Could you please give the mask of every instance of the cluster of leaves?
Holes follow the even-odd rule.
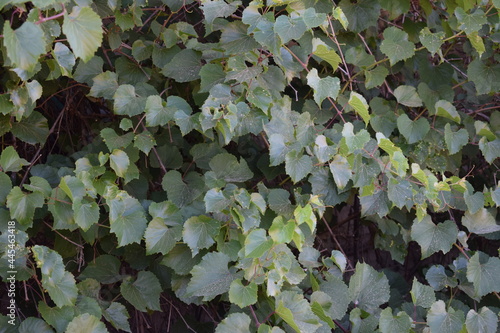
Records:
[[[226,0],[100,1],[16,0],[1,3],[1,48],[0,135],[10,143],[0,154],[0,218],[3,232],[9,220],[17,220],[16,257],[10,255],[6,232],[0,236],[2,268],[15,261],[18,281],[34,282],[39,296],[35,314],[22,319],[12,330],[23,332],[106,332],[112,328],[130,332],[129,314],[133,311],[158,312],[167,293],[188,304],[222,303],[225,317],[216,327],[215,332],[391,332],[497,332],[500,284],[500,258],[480,245],[500,239],[500,226],[497,221],[500,192],[495,178],[500,150],[500,113],[494,110],[500,88],[499,0],[394,1],[386,0],[302,0],[236,1]],[[321,253],[316,242],[318,228],[341,222],[327,219],[339,206],[360,205],[362,221],[375,227],[375,245],[401,264],[407,259],[411,241],[419,244],[422,260],[438,252],[453,254],[452,262],[428,267],[407,281],[397,272],[375,270],[369,263],[353,262],[340,247]],[[93,126],[93,142],[62,154],[38,155],[57,131],[68,109],[64,106],[50,124],[40,105],[55,100],[61,83],[78,86],[108,119]],[[22,142],[39,147],[30,163],[13,148]],[[1,327],[9,327],[7,316],[0,316]]]

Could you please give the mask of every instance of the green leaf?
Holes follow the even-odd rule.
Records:
[[[412,300],[415,306],[420,306],[424,308],[430,308],[436,300],[434,291],[432,287],[425,285],[421,284],[415,277],[413,280],[413,285],[411,290],[411,294]]]
[[[385,79],[389,73],[388,69],[382,66],[378,66],[372,70],[369,70],[365,71],[365,85],[367,89],[371,89],[377,87],[381,85],[385,82]]]
[[[396,207],[401,208],[405,206],[413,206],[413,193],[412,186],[410,182],[406,180],[396,179],[391,179],[388,183],[388,198]]]
[[[426,274],[426,278],[429,284],[435,291],[439,291],[448,286],[453,287],[457,286],[457,282],[455,278],[451,278],[447,275],[443,266],[439,265],[435,265],[428,270]]]
[[[313,233],[316,227],[316,217],[313,212],[312,206],[310,204],[306,204],[303,208],[301,205],[298,205],[294,211],[294,216],[298,226],[302,224],[305,222]]]
[[[274,242],[277,244],[285,243],[289,243],[292,239],[294,232],[295,228],[295,224],[293,221],[289,221],[285,222],[282,216],[279,216],[274,219],[270,228],[269,229],[269,234]]]
[[[313,165],[311,157],[308,155],[303,154],[296,151],[291,151],[286,154],[285,161],[285,168],[286,172],[291,178],[294,183],[296,183],[304,178],[312,171]]]
[[[492,162],[496,160],[496,158],[500,157],[500,139],[495,139],[494,141],[488,142],[485,136],[479,141],[479,147],[486,161],[491,164]]]
[[[181,173],[175,170],[171,170],[165,174],[162,183],[163,189],[167,192],[168,198],[171,201],[180,208],[189,204],[199,197],[202,193],[205,186],[203,179],[200,175],[194,172],[189,173],[183,178]]]
[[[462,223],[470,232],[478,234],[486,234],[494,232],[500,231],[500,225],[498,225],[493,215],[485,208],[480,208],[477,212],[473,214],[469,211],[466,211],[462,219]]]
[[[8,195],[12,189],[12,182],[8,175],[2,172],[0,172],[0,205],[4,204],[6,200]]]
[[[443,42],[444,36],[445,38],[445,33],[443,32],[432,33],[429,29],[428,27],[425,27],[420,31],[419,36],[420,40],[423,46],[427,48],[429,52],[433,55],[437,53],[441,54],[441,49],[440,49]]]
[[[103,315],[107,321],[111,323],[114,328],[128,332],[131,332],[130,326],[128,321],[129,315],[125,306],[120,303],[116,302],[112,302],[108,308],[104,310]]]
[[[42,285],[48,292],[51,298],[58,307],[61,307],[67,305],[75,305],[77,294],[77,289],[73,275],[66,271],[61,257],[59,253],[44,246],[35,245],[32,249],[33,254],[35,258],[37,266],[40,268],[42,276]]]
[[[17,152],[12,145],[3,150],[0,156],[0,166],[3,172],[17,172],[21,170],[22,166],[30,164],[29,162],[19,156]]]
[[[265,230],[260,228],[251,231],[246,237],[244,246],[245,252],[245,256],[249,258],[259,258],[270,249],[273,245],[273,241],[267,237]]]
[[[369,108],[368,104],[363,96],[353,91],[351,91],[350,97],[348,103],[348,104],[354,108],[357,113],[361,116],[364,121],[367,126],[370,120],[370,116],[368,108]]]
[[[307,75],[307,83],[314,91],[314,99],[316,103],[320,106],[325,98],[329,98],[336,99],[340,90],[340,81],[337,77],[333,77],[329,76],[321,79],[318,75],[318,72],[316,68],[313,68]]]
[[[93,83],[89,95],[95,97],[102,97],[106,99],[112,99],[115,93],[119,86],[118,81],[118,76],[115,72],[108,71],[101,73],[92,78]]]
[[[237,305],[241,308],[243,308],[256,303],[257,301],[257,294],[258,288],[256,284],[252,282],[248,283],[247,285],[243,285],[241,279],[236,279],[230,284],[229,294],[229,298],[230,302]]]
[[[400,133],[405,137],[409,144],[415,143],[421,140],[426,136],[430,129],[429,121],[425,118],[420,118],[415,121],[410,120],[406,114],[403,114],[398,117],[397,122],[397,126]]]
[[[69,48],[63,43],[57,42],[54,47],[54,56],[62,70],[63,75],[69,76],[71,77],[72,70],[76,62],[75,57]]]
[[[498,317],[493,311],[486,307],[482,307],[478,313],[472,309],[467,313],[466,320],[466,327],[468,332],[496,333],[498,328]]]
[[[330,306],[331,308],[332,300],[329,296],[324,293],[320,291],[315,291],[311,296],[311,308],[313,312],[318,318],[327,323],[330,328],[334,329],[336,326],[332,319],[326,312]]]
[[[29,193],[29,194],[24,192],[17,186],[10,191],[7,197],[7,207],[10,211],[11,218],[17,220],[21,224],[27,226],[31,226],[36,208],[41,208],[44,203],[44,198],[43,194],[39,192]]]
[[[371,195],[363,196],[360,197],[361,208],[362,216],[368,216],[376,214],[380,217],[383,217],[389,213],[389,205],[388,207],[389,202],[387,194],[385,191],[378,189]]]
[[[356,33],[358,33],[372,26],[376,26],[379,16],[381,7],[379,1],[375,0],[360,0],[355,3],[349,0],[342,0],[339,4],[340,8],[343,12],[348,21],[348,29]]]
[[[139,311],[145,312],[149,309],[155,311],[160,311],[160,294],[162,290],[159,280],[152,272],[146,271],[139,271],[136,280],[132,283],[130,278],[124,280],[120,287],[120,291],[123,297],[135,307]]]
[[[243,313],[232,313],[226,318],[220,322],[215,331],[215,333],[251,333],[250,328],[251,320],[249,316]]]
[[[18,333],[28,333],[32,332],[43,333],[52,333],[54,332],[50,326],[43,320],[39,318],[31,317],[27,317],[21,324],[18,329]]]
[[[364,129],[360,131],[356,134],[354,134],[354,128],[352,123],[347,122],[344,126],[342,131],[342,135],[345,139],[345,142],[348,148],[350,153],[357,151],[355,150],[363,149],[365,145],[369,142],[370,138],[370,134]]]
[[[44,144],[49,134],[48,123],[46,118],[40,113],[34,110],[29,117],[23,119],[19,122],[14,122],[12,126],[11,133],[18,138],[27,143],[31,144],[35,144],[40,143]]]
[[[467,279],[474,285],[474,290],[479,297],[484,296],[492,292],[500,292],[500,259],[497,257],[490,257],[483,252],[477,251],[470,259],[467,265]]]
[[[468,34],[475,32],[477,32],[481,29],[484,24],[487,24],[487,18],[484,12],[480,9],[475,10],[473,14],[467,14],[462,7],[457,7],[455,10],[455,15],[457,19],[460,24],[459,29],[463,30]]]
[[[329,164],[331,173],[332,173],[335,182],[338,188],[342,189],[345,187],[352,176],[352,171],[350,166],[346,158],[339,154],[337,154],[334,158]]]
[[[215,0],[211,1],[203,2],[200,7],[202,10],[206,21],[209,26],[211,26],[215,18],[222,17],[227,17],[235,12],[238,7],[241,3],[238,1],[232,2],[228,4],[223,0]]]
[[[415,54],[414,48],[414,44],[408,40],[408,34],[402,30],[395,27],[389,27],[384,30],[383,35],[384,39],[380,46],[380,50],[388,57],[391,64],[391,66],[402,60],[410,58]]]
[[[480,58],[482,54],[486,52],[486,48],[482,38],[483,37],[479,36],[478,32],[472,32],[474,33],[467,34],[467,36],[471,44],[477,52],[479,55]]]
[[[167,254],[182,237],[182,227],[179,221],[165,220],[161,218],[153,218],[149,224],[145,232],[146,248],[146,254],[160,253]]]
[[[149,131],[145,130],[139,134],[136,135],[134,139],[134,146],[143,152],[147,155],[148,155],[152,148],[156,146],[156,141],[152,134]]]
[[[340,320],[345,316],[346,312],[351,301],[349,294],[347,285],[339,278],[332,276],[327,276],[326,281],[321,282],[320,286],[320,290],[329,296],[332,300],[331,305],[327,311],[329,316],[333,319]]]
[[[147,222],[144,211],[144,209],[137,199],[130,196],[125,192],[121,192],[115,199],[107,200],[110,208],[110,215],[109,213],[110,220],[111,232],[115,233],[118,239],[118,246],[123,246],[132,243],[140,243],[143,235],[146,228]]]
[[[228,182],[243,182],[248,180],[252,178],[253,174],[249,167],[244,159],[240,159],[240,162],[238,162],[237,158],[233,155],[226,153],[221,153],[212,158],[212,159],[209,163],[210,167],[213,171],[218,179],[223,179]]]
[[[94,55],[94,54],[101,45],[103,37],[102,22],[100,17],[89,7],[83,7],[73,6],[71,14],[64,14],[64,21],[62,28],[75,55],[80,58],[85,62],[89,61]]]
[[[461,330],[465,320],[463,311],[455,311],[451,306],[447,312],[445,303],[441,299],[433,304],[428,312],[427,317],[427,323],[430,328],[431,332],[450,333],[455,333]]]
[[[380,315],[379,323],[380,331],[383,333],[395,333],[410,332],[412,324],[412,319],[405,312],[401,311],[394,317],[392,313],[392,308],[388,307],[390,308],[383,309]]]
[[[458,229],[455,223],[449,220],[436,224],[433,223],[431,217],[428,215],[421,220],[423,221],[414,220],[411,230],[411,237],[420,245],[422,252],[422,259],[426,258],[438,251],[442,251],[444,255],[450,251],[457,238],[458,233]]]
[[[162,100],[162,98],[158,95],[152,95],[148,97],[145,105],[146,121],[147,126],[164,126],[170,121],[174,119],[174,115],[177,109],[171,106],[168,106],[166,101]]]
[[[279,294],[275,298],[276,305],[275,312],[289,325],[297,332],[306,333],[312,333],[317,331],[321,326],[317,317],[312,311],[311,307],[308,301],[304,298],[302,294],[299,294],[295,291],[290,291],[286,290]]]
[[[335,71],[336,70],[338,66],[342,61],[340,57],[334,50],[329,48],[326,45],[320,44],[316,47],[316,49],[313,53],[313,54],[326,61],[331,65],[333,71]],[[313,8],[308,8],[311,9]]]
[[[300,39],[307,29],[306,25],[301,17],[291,18],[286,15],[280,15],[276,20],[274,26],[274,31],[279,35],[281,39],[283,44],[289,43],[288,42],[293,39],[296,40]]]
[[[411,86],[406,85],[402,85],[397,87],[394,91],[394,95],[397,99],[398,103],[409,107],[419,107],[423,105],[423,103],[417,92],[416,88]]]
[[[450,155],[456,154],[468,143],[469,139],[468,133],[466,129],[461,129],[455,132],[452,131],[450,124],[446,124],[445,127],[444,137],[446,145],[449,151]]]
[[[203,257],[200,263],[191,270],[192,277],[187,286],[187,291],[190,295],[197,296],[203,296],[205,300],[211,300],[216,296],[225,293],[229,291],[231,284],[235,277],[228,268],[228,266],[230,259],[226,254],[218,252],[210,252]]]
[[[95,201],[85,202],[78,201],[73,204],[73,210],[75,213],[75,222],[85,231],[90,230],[88,229],[99,221],[99,208]]]
[[[99,320],[101,319],[93,315],[86,313],[84,313],[73,318],[73,319],[68,325],[65,332],[68,333],[86,333],[90,332],[95,333],[107,333],[109,332],[106,328],[105,324]]]
[[[195,216],[188,219],[184,224],[183,231],[182,233],[184,242],[189,246],[192,252],[193,257],[198,253],[200,249],[208,248],[215,243],[214,238],[218,235],[220,227],[220,222],[209,217],[204,215],[199,216]]]
[[[129,84],[119,85],[113,97],[114,100],[113,109],[116,115],[123,115],[132,116],[137,115],[141,113],[145,110],[146,104],[146,98],[138,96],[136,93],[135,87]]]
[[[120,270],[121,262],[114,256],[105,254],[97,257],[94,261],[89,263],[87,266],[79,276],[78,279],[83,280],[87,278],[94,279],[101,283],[105,284],[109,284],[114,283],[121,280],[122,277],[119,271]]]
[[[467,74],[470,80],[472,80],[476,86],[477,94],[481,95],[496,92],[500,89],[500,80],[498,79],[500,76],[500,64],[492,64],[484,62],[478,59],[474,59],[469,65],[467,70]]]
[[[355,272],[349,283],[349,294],[354,303],[360,308],[367,311],[371,311],[377,308],[381,305],[389,300],[389,283],[384,273],[375,271],[369,264],[362,263],[357,263],[356,265]]]
[[[4,37],[3,39],[7,55],[16,66],[28,72],[33,71],[38,63],[38,57],[46,52],[46,45],[45,36],[41,26],[31,22],[24,22],[17,30],[12,30],[10,26],[10,21],[5,21],[3,31]]]
[[[178,82],[188,82],[196,80],[200,78],[199,72],[202,67],[201,60],[201,54],[191,49],[185,49],[177,53],[169,63],[163,67],[162,73],[167,77],[172,78]]]
[[[460,123],[461,120],[459,115],[454,105],[447,101],[443,100],[439,100],[439,101],[435,103],[436,115],[444,117],[452,120],[456,122],[456,123]]]
[[[464,200],[469,212],[473,215],[474,214],[484,207],[485,200],[483,192],[476,192],[472,194],[471,195],[467,189],[464,194]]]
[[[118,177],[125,177],[126,174],[130,164],[130,161],[128,155],[123,151],[118,149],[114,149],[112,153],[109,157],[110,157],[110,165],[111,167],[115,172]]]

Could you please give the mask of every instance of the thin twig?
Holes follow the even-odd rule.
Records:
[[[82,249],[85,247],[71,240],[67,237],[63,235],[51,226],[51,225],[44,221],[44,224],[48,226],[51,230],[55,232],[64,239],[69,242],[78,247]]]

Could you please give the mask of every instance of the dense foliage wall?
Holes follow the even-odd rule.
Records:
[[[0,83],[0,227],[1,276],[9,293],[2,293],[1,332],[255,332],[473,332],[496,333],[498,326],[500,275],[498,210],[500,193],[497,183],[500,127],[499,0],[338,0],[199,1],[185,0],[69,0],[0,1]]]

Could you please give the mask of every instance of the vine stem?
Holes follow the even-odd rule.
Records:
[[[44,224],[48,226],[51,230],[55,232],[64,239],[69,242],[78,247],[82,249],[85,247],[71,240],[67,237],[63,235],[51,226],[51,225],[44,221]]]
[[[65,7],[63,3],[61,3],[62,9],[63,10],[61,13],[53,15],[54,16],[44,17],[42,16],[41,11],[40,9],[39,13],[39,18],[40,18],[35,24],[39,25],[39,24],[62,17],[67,13]]]
[[[252,315],[253,316],[256,323],[257,328],[260,327],[261,323],[260,323],[252,306],[251,304],[249,307],[251,311]]]

